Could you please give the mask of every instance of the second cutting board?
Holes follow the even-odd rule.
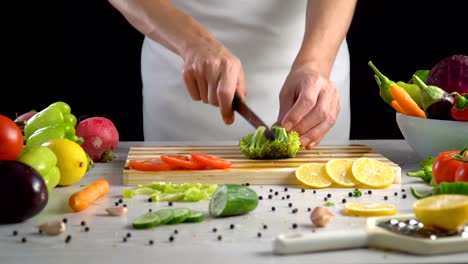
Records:
[[[377,152],[365,145],[324,145],[315,147],[313,150],[301,150],[294,158],[274,160],[255,160],[247,159],[240,150],[238,146],[166,146],[144,147],[130,147],[123,173],[123,184],[127,186],[132,186],[154,182],[191,183],[215,184],[231,183],[246,184],[298,185],[302,184],[295,178],[295,171],[301,164],[314,162],[325,163],[331,159],[341,158],[356,159],[362,157],[367,157],[379,160],[391,166],[394,170],[396,175],[395,182],[399,184],[401,180],[401,168],[396,164]],[[184,170],[162,171],[140,171],[129,169],[127,165],[129,160],[142,160],[156,158],[163,154],[188,154],[198,152],[214,155],[224,158],[232,162],[232,166],[228,169],[222,170]]]

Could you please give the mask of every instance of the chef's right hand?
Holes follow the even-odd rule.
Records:
[[[246,88],[243,68],[240,60],[223,45],[218,42],[216,42],[211,45],[202,45],[189,49],[187,53],[183,55],[184,61],[183,78],[189,93],[193,100],[200,101],[215,106],[219,106],[222,117],[226,124],[232,124],[234,121],[234,113],[232,107],[232,101],[236,92],[244,101],[246,94]]]

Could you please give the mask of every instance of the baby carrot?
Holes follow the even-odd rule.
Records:
[[[410,96],[404,89],[396,84],[392,84],[390,87],[390,91],[392,96],[394,99],[399,105],[407,115],[423,118],[427,118],[426,114],[425,113]]]
[[[402,114],[403,114],[407,115],[406,111],[405,113],[403,109],[396,100],[392,100],[391,105],[396,111]]]
[[[69,199],[69,205],[73,211],[78,212],[88,208],[90,204],[102,196],[108,193],[109,189],[110,189],[110,185],[108,181],[104,179],[98,179],[87,186],[81,190],[72,194]]]

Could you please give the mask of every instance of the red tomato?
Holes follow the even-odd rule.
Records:
[[[188,169],[199,170],[203,169],[207,166],[206,165],[195,160],[190,157],[191,156],[176,154],[164,154],[166,155],[161,155],[161,160],[166,163],[175,166],[177,166]]]
[[[435,182],[438,184],[442,182],[467,181],[468,181],[468,149],[464,149],[463,151],[455,150],[446,151],[439,153],[434,162],[433,166],[432,171]]]
[[[165,171],[177,169],[178,167],[160,161],[160,160],[156,159],[152,159],[150,160],[130,160],[128,166],[132,169],[144,171]]]
[[[0,160],[16,160],[19,156],[24,147],[23,140],[23,136],[21,131],[14,121],[7,117],[0,114]]]
[[[204,153],[194,153],[190,156],[195,160],[206,165],[214,168],[225,169],[230,167],[232,163],[231,162],[220,157],[215,156],[206,154]]]

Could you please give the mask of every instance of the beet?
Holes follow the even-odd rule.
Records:
[[[3,201],[3,206],[7,208],[0,215],[0,223],[17,223],[22,222],[36,215],[42,211],[48,202],[48,190],[43,178],[37,171],[28,165],[18,161],[4,161],[0,161],[0,178],[4,187],[4,188],[0,193],[0,200]]]
[[[443,59],[432,68],[430,72],[425,81],[427,85],[432,85],[437,86],[449,93],[456,92],[461,94],[468,93],[468,55],[453,55]]]

